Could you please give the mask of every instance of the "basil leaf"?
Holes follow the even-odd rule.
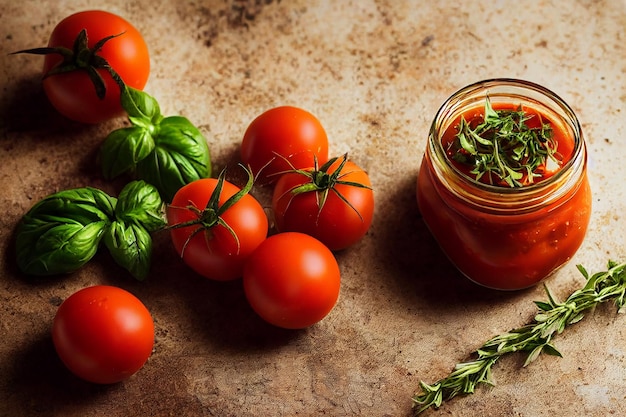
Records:
[[[149,272],[151,259],[152,247],[152,240],[148,231],[140,225],[132,222],[128,223],[121,221],[115,221],[109,225],[103,240],[114,260],[121,266],[127,270],[138,280],[145,280]]]
[[[158,191],[154,186],[143,181],[133,181],[125,186],[118,196],[118,202],[116,208],[116,215],[117,219],[128,223],[132,222],[140,224],[149,232],[155,231],[161,228],[165,225],[165,221],[163,213],[163,203]]]
[[[48,227],[43,234],[39,226],[38,237],[26,243],[27,235],[22,233],[22,239],[18,239],[17,263],[21,271],[27,274],[40,276],[61,274],[74,272],[88,262],[97,252],[99,243],[107,223],[101,221],[84,225],[79,223],[59,223]]]
[[[162,119],[162,117],[159,104],[155,98],[142,91],[127,86],[122,90],[121,99],[122,106],[127,113],[130,121],[133,125],[150,129],[159,124]]]
[[[154,137],[156,146],[155,150],[147,157],[138,163],[136,171],[138,177],[156,186],[163,198],[169,202],[181,187],[197,179],[209,177],[211,173],[211,166],[209,150],[206,140],[199,130],[185,118],[181,116],[170,116],[162,120],[158,135]]]
[[[23,217],[17,229],[16,245],[18,266],[22,272],[31,275],[52,275],[72,272],[81,267],[93,257],[97,251],[100,240],[106,227],[112,220],[116,199],[97,189],[87,187],[78,189],[68,190],[50,195],[33,206]]]
[[[137,126],[133,126],[115,130],[109,134],[102,145],[100,152],[103,174],[106,179],[112,179],[125,172],[134,168],[136,164],[147,156],[154,150],[155,144],[149,129]]]
[[[135,176],[156,186],[162,198],[170,202],[175,193],[183,186],[191,182],[211,175],[211,165],[208,145],[203,135],[189,120],[181,116],[162,117],[158,102],[145,92],[128,87],[125,87],[122,93],[122,106],[126,111],[133,126],[116,130],[107,137],[101,149],[101,156],[103,173],[106,178],[113,178],[124,172],[134,170]]]

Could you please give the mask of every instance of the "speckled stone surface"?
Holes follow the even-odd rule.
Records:
[[[441,253],[421,221],[415,201],[415,180],[430,123],[441,102],[462,86],[489,77],[517,77],[542,84],[563,97],[577,113],[587,138],[594,209],[587,239],[572,261],[546,282],[558,297],[564,297],[583,283],[574,265],[581,262],[591,270],[602,269],[608,259],[626,259],[624,164],[626,150],[626,2],[622,1],[401,1],[387,0],[339,1],[310,0],[280,1],[75,1],[0,1],[0,176],[2,213],[0,222],[0,416],[408,416],[420,379],[430,383],[444,376],[489,337],[526,323],[534,314],[533,300],[545,298],[541,287],[509,294],[481,289],[460,276]],[[40,86],[41,57],[7,55],[12,51],[44,45],[55,24],[69,13],[99,7],[124,16],[142,31],[151,51],[152,71],[146,90],[158,99],[165,114],[182,114],[198,125],[208,140],[216,170],[236,161],[239,142],[248,123],[263,110],[282,104],[296,105],[315,113],[328,131],[333,155],[347,153],[369,171],[376,192],[376,216],[369,234],[354,247],[337,254],[342,272],[341,296],[335,309],[320,323],[304,331],[283,331],[265,324],[247,307],[240,282],[212,283],[185,269],[165,236],[156,236],[152,274],[145,283],[133,282],[104,252],[75,274],[38,283],[23,279],[15,265],[13,232],[21,216],[40,198],[59,190],[89,185],[117,194],[121,184],[104,182],[94,158],[106,133],[124,124],[120,119],[97,126],[82,126],[63,119],[48,104]],[[626,415],[626,318],[604,305],[555,340],[564,358],[545,356],[523,369],[523,356],[506,357],[493,369],[497,385],[454,400],[424,415],[499,416]],[[128,381],[111,386],[96,386],[81,382],[67,372],[56,357],[49,334],[56,307],[75,290],[96,283],[114,284],[134,292],[152,312],[157,330],[155,349],[146,366]]]

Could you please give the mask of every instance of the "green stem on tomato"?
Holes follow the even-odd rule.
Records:
[[[286,191],[280,198],[288,194],[293,198],[300,194],[311,192],[315,192],[317,197],[318,210],[318,214],[321,213],[330,192],[334,193],[358,215],[362,221],[362,217],[358,210],[336,189],[336,185],[341,185],[372,189],[368,186],[357,182],[341,180],[347,173],[342,172],[345,165],[348,160],[348,155],[347,153],[342,156],[338,167],[329,173],[330,168],[339,160],[339,157],[332,158],[319,168],[317,158],[314,159],[314,166],[312,170],[298,169],[294,168],[286,158],[285,160],[291,165],[292,169],[282,173],[295,173],[306,177],[310,180],[302,184],[294,187]]]
[[[209,232],[214,226],[219,225],[227,229],[236,241],[239,252],[240,244],[238,236],[228,223],[223,220],[222,215],[235,204],[251,191],[254,183],[254,177],[250,169],[245,168],[241,165],[248,176],[246,184],[237,192],[220,205],[219,202],[225,179],[226,169],[222,170],[219,175],[217,183],[205,207],[202,210],[192,205],[183,208],[193,212],[197,217],[191,220],[171,225],[166,228],[173,229],[193,226],[197,226],[187,239],[181,251],[181,257],[183,256],[185,249],[191,240],[200,232]]]
[[[86,30],[82,29],[77,36],[74,42],[73,49],[62,47],[47,47],[28,49],[14,52],[11,54],[20,54],[24,53],[42,55],[56,54],[61,55],[63,61],[54,67],[44,75],[44,79],[53,75],[67,73],[75,71],[85,71],[88,75],[96,91],[97,97],[102,100],[106,95],[106,85],[97,69],[103,69],[108,72],[119,87],[120,91],[124,89],[125,85],[118,73],[113,69],[106,59],[97,54],[108,41],[124,34],[123,32],[119,34],[108,36],[98,41],[93,48],[88,48],[88,35]]]

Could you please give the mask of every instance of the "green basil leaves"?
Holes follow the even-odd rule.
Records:
[[[159,193],[155,187],[142,181],[133,181],[124,188],[117,199],[98,189],[87,187],[62,191],[51,195],[36,203],[24,216],[18,226],[16,242],[18,267],[26,274],[41,276],[69,273],[77,270],[89,261],[99,249],[101,242],[107,247],[114,260],[139,280],[145,279],[149,271],[152,248],[151,232],[161,229],[165,224],[162,208],[163,204]]]
[[[206,140],[199,130],[187,119],[181,116],[162,117],[158,102],[145,92],[125,86],[122,92],[122,105],[126,111],[132,126],[115,130],[106,137],[101,149],[101,159],[104,178],[111,179],[125,172],[132,172],[139,178],[155,186],[164,200],[171,201],[175,193],[183,186],[197,179],[209,177],[211,173],[210,153]]]
[[[180,116],[163,117],[157,100],[145,92],[122,85],[121,96],[122,106],[127,113],[130,126],[115,130],[106,137],[99,152],[104,176],[108,180],[125,173],[132,173],[139,180],[128,183],[116,199],[95,188],[87,187],[63,191],[51,195],[34,205],[23,218],[17,229],[17,263],[22,272],[31,275],[45,276],[73,272],[89,261],[102,246],[106,247],[115,261],[139,280],[145,279],[150,269],[152,246],[151,233],[164,227],[163,203],[171,201],[177,191],[183,186],[198,179],[211,177],[211,164],[208,144],[201,132],[187,118]]]

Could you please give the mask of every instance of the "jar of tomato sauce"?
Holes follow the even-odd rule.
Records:
[[[549,276],[573,256],[584,240],[591,213],[591,193],[587,177],[586,147],[580,125],[572,109],[554,93],[541,86],[526,81],[511,79],[492,79],[470,85],[453,94],[439,109],[432,124],[417,181],[417,200],[423,220],[444,252],[457,269],[471,280],[486,287],[503,290],[516,290],[532,286]],[[508,142],[499,142],[502,135],[510,134],[512,122],[506,118],[517,119],[518,138],[515,133]]]

